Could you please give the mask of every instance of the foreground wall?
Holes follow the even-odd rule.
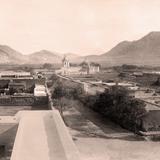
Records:
[[[67,129],[64,124],[60,115],[58,111],[20,111],[16,116],[19,122],[19,124],[12,153],[11,160],[53,160],[51,159],[58,160],[79,160],[79,154]]]

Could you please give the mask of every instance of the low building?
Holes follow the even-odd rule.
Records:
[[[10,71],[1,71],[0,73],[0,77],[3,78],[18,78],[31,77],[31,73],[30,72],[18,71],[20,72]]]
[[[12,89],[16,89],[14,90],[21,91],[19,90],[23,91],[26,90],[26,83],[24,82],[18,83],[14,82],[10,82],[8,85],[9,90]]]
[[[103,84],[109,87],[118,86],[124,87],[127,88],[134,87],[137,85],[135,83],[123,82],[110,82],[106,83],[108,82],[103,82]]]
[[[32,71],[34,75],[43,74],[41,75],[49,76],[53,75],[55,72],[55,70],[54,69],[50,69],[36,68],[38,69],[33,69],[33,71]]]
[[[35,85],[34,92],[34,96],[37,97],[46,97],[47,95],[46,89],[44,85]]]
[[[85,61],[81,63],[80,66],[82,67],[81,71],[82,69],[84,73],[89,74],[94,74],[100,72],[100,65],[97,63],[91,62],[93,63],[90,63]]]
[[[140,118],[139,116],[138,122],[142,130],[143,131],[147,132],[152,131],[160,131],[160,108],[157,106],[150,103],[146,103],[146,108],[145,106],[147,113],[143,115]]]
[[[91,63],[89,66],[89,74],[94,74],[100,72],[100,65],[96,63]]]
[[[133,72],[133,76],[140,77],[144,76],[143,75],[143,72],[139,71],[135,71],[137,72]]]

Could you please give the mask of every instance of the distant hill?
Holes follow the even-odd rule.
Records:
[[[61,63],[62,55],[61,57],[58,53],[54,53],[46,50],[42,50],[28,55],[24,55],[21,53],[15,50],[8,46],[4,45],[0,45],[0,64],[23,64],[27,63],[32,64],[36,64],[53,63]]]
[[[0,45],[0,64],[4,64],[9,63],[11,64],[22,63],[20,62],[24,61],[25,58],[23,57],[26,57],[19,52],[13,49],[6,45]]]
[[[80,62],[84,61],[85,57],[77,55],[78,54],[70,53],[66,53],[68,54],[64,54],[71,63],[82,63]]]
[[[97,62],[104,66],[128,64],[138,65],[159,66],[160,64],[160,32],[150,32],[150,33],[138,40],[134,41],[124,41],[120,43],[113,48],[109,51],[103,54],[99,55],[79,56],[75,54],[71,53],[67,53],[65,54],[69,60],[73,63],[80,63],[84,60],[86,59],[88,61],[93,62]],[[61,61],[64,55],[46,50],[42,50],[28,55],[24,55],[8,46],[4,45],[0,45],[0,64],[5,63],[12,63],[16,64],[27,63],[37,64],[50,63],[61,63]]]
[[[140,65],[148,65],[155,66],[160,65],[160,32],[151,32],[142,38],[136,41],[124,41],[120,43],[113,48],[109,51],[101,55],[97,56],[89,56],[89,60],[92,61],[96,61],[100,63],[111,65],[131,64]]]
[[[28,63],[33,63],[37,64],[42,63],[61,63],[61,61],[62,57],[57,53],[54,53],[50,51],[46,50],[42,50],[37,52],[36,52],[29,55],[28,55],[27,59],[28,57]]]

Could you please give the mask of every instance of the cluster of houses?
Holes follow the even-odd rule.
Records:
[[[42,101],[42,100],[46,101],[47,97],[47,95],[45,83],[45,78],[43,78],[43,75],[39,76],[36,74],[34,75],[29,72],[17,71],[1,71],[0,74],[0,105],[31,105],[31,101],[34,105],[34,101],[36,101],[37,104],[39,104],[38,101]]]

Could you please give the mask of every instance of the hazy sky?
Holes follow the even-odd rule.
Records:
[[[160,30],[160,0],[0,0],[0,44],[5,44],[25,54],[31,53],[43,49],[59,52],[66,53],[70,52],[84,55],[89,54],[100,54],[107,51],[121,41],[126,40],[134,40],[139,38],[151,31],[156,31]]]

